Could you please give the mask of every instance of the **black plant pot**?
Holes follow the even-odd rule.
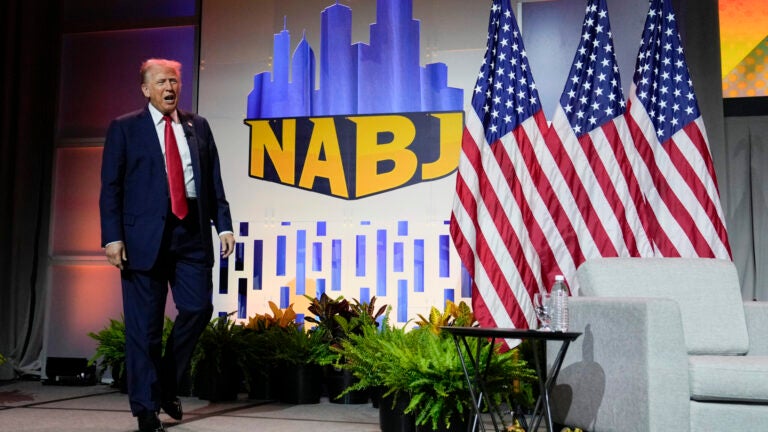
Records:
[[[224,360],[219,371],[216,369],[215,365],[208,362],[202,362],[198,367],[194,378],[194,393],[199,399],[208,400],[212,402],[221,401],[231,401],[237,399],[242,379],[242,375],[234,361],[228,361]]]
[[[347,404],[364,404],[368,402],[369,398],[369,392],[364,390],[354,391],[341,395],[347,388],[359,381],[349,370],[339,370],[329,367],[326,374],[326,387],[330,403]]]
[[[292,404],[312,404],[319,403],[322,392],[323,376],[323,372],[321,367],[313,364],[307,365],[285,365],[280,368],[280,376],[283,382],[278,394],[280,402]]]
[[[424,425],[420,425],[416,427],[416,432],[466,432],[468,428],[469,419],[465,417],[470,415],[466,412],[464,418],[456,414],[453,415],[451,419],[451,423],[450,427],[439,423],[437,428],[435,429],[432,428],[431,423]]]
[[[381,398],[386,388],[380,386],[374,387],[369,389],[371,403],[373,408],[380,408],[380,403]]]
[[[127,372],[122,365],[113,365],[111,368],[111,372],[113,380],[111,387],[119,389],[121,394],[128,394],[127,385]],[[123,371],[121,374],[121,368]]]
[[[396,401],[392,395],[380,397],[379,406],[379,418],[380,428],[382,432],[416,432],[415,416],[411,414],[405,414],[404,411],[410,402],[408,397],[404,396],[398,397]]]
[[[264,400],[274,400],[278,399],[278,372],[276,367],[267,367],[265,368],[251,370],[251,376],[249,386],[248,399]]]
[[[192,381],[191,374],[189,368],[187,368],[182,376],[180,381],[177,386],[177,396],[187,397],[192,396]]]

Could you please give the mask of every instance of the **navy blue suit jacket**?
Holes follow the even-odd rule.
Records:
[[[153,266],[157,258],[170,205],[166,169],[157,133],[148,106],[141,110],[130,113],[112,121],[108,130],[102,157],[100,206],[102,246],[120,239],[124,242],[127,254],[126,269],[147,270]],[[208,261],[213,266],[214,258],[210,227],[212,222],[218,232],[232,231],[232,221],[222,182],[218,153],[210,127],[202,116],[177,110],[189,145],[193,168],[200,227]]]

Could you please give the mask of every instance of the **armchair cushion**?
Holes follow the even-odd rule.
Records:
[[[580,266],[577,272],[581,296],[615,297],[668,298],[675,300],[680,308],[686,347],[689,354],[733,355],[744,354],[748,351],[749,345],[744,308],[736,269],[732,262],[718,259],[658,258],[604,258],[588,260]]]
[[[744,402],[755,403],[768,403],[768,388],[765,377],[768,376],[768,357],[762,356],[689,356],[689,376],[691,399],[702,401]]]
[[[753,355],[768,356],[768,330],[768,302],[763,301],[759,302],[753,301],[746,301],[744,304],[745,314],[747,322],[747,327],[749,335],[749,355]]]
[[[553,419],[557,422],[591,431],[688,431],[690,403],[687,363],[679,307],[674,301],[667,299],[633,299],[574,297],[569,305],[571,316],[571,331],[584,333],[570,345],[552,394]],[[560,342],[550,342],[547,347],[547,356],[550,367],[560,347]]]

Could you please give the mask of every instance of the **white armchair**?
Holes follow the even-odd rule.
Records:
[[[570,330],[584,333],[570,347],[552,395],[553,418],[558,423],[580,427],[589,431],[676,431],[761,430],[768,428],[768,302],[743,302],[735,267],[730,261],[709,259],[657,258],[607,258],[587,261],[576,271],[581,293],[570,299]],[[553,345],[548,351],[550,358],[557,351]]]

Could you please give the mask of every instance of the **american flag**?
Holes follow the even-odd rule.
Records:
[[[573,292],[577,289],[573,275],[577,266],[588,258],[610,256],[669,256],[730,258],[731,254],[706,134],[684,57],[670,0],[651,0],[628,104],[623,97],[605,0],[588,0],[580,42],[551,127],[547,127],[518,28],[508,0],[493,0],[489,22],[488,45],[473,94],[472,107],[467,113],[450,229],[459,256],[473,279],[473,308],[481,326],[524,328],[535,322],[529,295],[550,285],[556,274],[565,274]]]
[[[637,155],[622,116],[626,108],[615,53],[606,0],[588,0],[580,41],[562,94],[546,136],[548,151],[542,163],[543,172],[552,188],[541,190],[564,241],[561,245],[567,250],[554,250],[560,266],[543,266],[544,279],[550,282],[556,273],[564,274],[574,293],[578,288],[573,277],[576,267],[588,258],[614,256],[652,256],[653,249],[647,233],[650,228],[645,217],[647,206],[639,183],[632,170],[632,161]],[[573,263],[569,267],[561,263]]]
[[[685,59],[671,0],[651,0],[637,59],[627,112],[625,118],[633,141],[642,160],[634,169],[641,184],[651,210],[652,222],[655,226],[651,236],[659,256],[710,257],[730,259],[731,254],[710,151],[704,126]]]
[[[474,89],[471,109],[467,110],[450,227],[451,235],[463,264],[473,279],[472,303],[475,315],[482,326],[526,328],[536,320],[529,295],[541,287],[540,260],[534,242],[545,237],[543,228],[549,216],[541,202],[536,186],[536,179],[540,170],[536,153],[543,148],[543,135],[547,127],[518,26],[508,0],[494,0],[490,13],[487,48]]]

